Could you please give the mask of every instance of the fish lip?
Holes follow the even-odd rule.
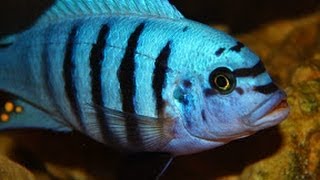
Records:
[[[288,104],[286,100],[282,100],[280,103],[269,112],[265,115],[260,118],[260,119],[256,121],[256,124],[252,127],[269,127],[277,124],[286,119],[289,114],[290,109]]]
[[[259,129],[265,128],[268,127],[275,125],[279,123],[287,117],[289,113],[289,109],[290,109],[286,99],[286,94],[282,91],[280,90],[272,96],[267,100],[261,103],[257,108],[247,115],[244,121],[244,122],[247,126],[255,128],[259,127]],[[259,115],[256,114],[261,114]]]

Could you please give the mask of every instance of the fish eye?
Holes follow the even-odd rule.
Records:
[[[209,77],[209,82],[212,88],[213,88],[222,94],[228,94],[232,92],[235,89],[236,85],[236,81],[234,76],[233,75],[231,70],[225,67],[220,67],[211,72],[210,76]]]

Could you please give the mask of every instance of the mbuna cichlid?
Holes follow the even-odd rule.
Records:
[[[276,125],[286,118],[289,112],[285,93],[275,85],[258,56],[248,49],[245,45],[226,34],[210,27],[184,18],[179,11],[166,0],[56,0],[52,7],[46,11],[31,28],[18,34],[2,38],[0,48],[0,70],[1,116],[0,129],[39,128],[67,132],[73,130],[79,131],[97,141],[111,146],[136,152],[165,152],[174,156],[194,153],[222,145],[232,140],[248,136],[257,131]]]

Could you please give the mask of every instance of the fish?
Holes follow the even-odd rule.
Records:
[[[266,70],[261,59],[245,45],[229,35],[207,25],[185,18],[168,0],[117,0],[56,0],[51,7],[44,12],[31,27],[19,33],[2,37],[0,43],[0,131],[16,129],[45,129],[58,132],[66,132],[77,131],[103,144],[121,150],[137,153],[151,153],[153,158],[161,154],[168,161],[162,161],[161,172],[166,169],[174,157],[196,153],[221,146],[233,140],[246,137],[260,130],[277,125],[287,117],[290,109],[286,99],[286,93],[275,84]]]

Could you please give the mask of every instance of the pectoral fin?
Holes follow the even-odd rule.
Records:
[[[30,102],[13,94],[0,90],[0,130],[24,129],[47,129],[55,131],[59,131],[68,132],[72,130],[61,122],[58,121],[58,118],[42,109],[41,107],[38,107]]]
[[[171,126],[171,122],[166,119],[162,119],[138,115],[136,114],[123,112],[103,107],[96,107],[91,105],[87,108],[88,110],[87,114],[89,119],[97,117],[103,116],[101,124],[97,124],[97,122],[93,121],[88,124],[88,129],[96,129],[100,126],[105,126],[104,131],[108,134],[107,138],[111,137],[111,134],[117,140],[116,144],[120,144],[127,149],[133,151],[156,151],[162,148],[172,139],[172,134],[166,130]],[[90,110],[90,107],[94,109],[96,110]]]

